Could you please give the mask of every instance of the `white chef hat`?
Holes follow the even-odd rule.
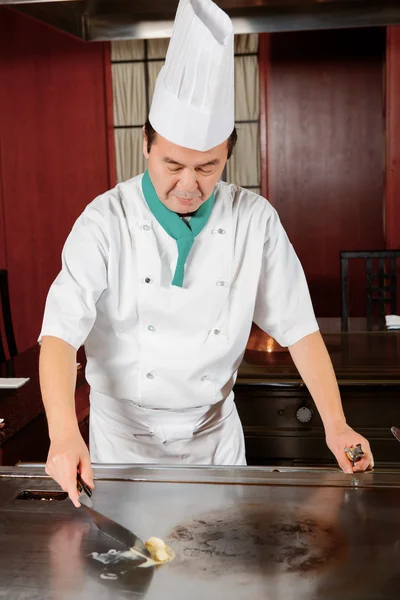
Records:
[[[157,79],[149,117],[150,123],[159,134],[168,140],[180,146],[201,151],[207,151],[228,139],[234,128],[234,35],[232,21],[212,0],[180,0],[165,63]]]

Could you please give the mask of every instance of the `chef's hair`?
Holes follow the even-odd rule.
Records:
[[[146,138],[147,144],[147,151],[150,153],[151,148],[156,138],[157,134],[155,130],[152,126],[148,118],[144,126],[144,133]],[[232,154],[238,138],[236,128],[234,128],[231,134],[228,139],[228,160]]]

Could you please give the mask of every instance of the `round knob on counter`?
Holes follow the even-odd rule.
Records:
[[[306,406],[301,406],[296,412],[296,418],[302,423],[308,423],[311,419],[313,415],[313,413],[311,409]]]

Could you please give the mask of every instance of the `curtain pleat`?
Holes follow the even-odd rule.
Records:
[[[143,153],[143,133],[141,128],[136,129],[115,129],[115,136],[116,161],[117,171],[117,178],[118,182],[125,181],[136,175],[144,172],[145,168],[145,159]]]
[[[227,169],[227,181],[234,183],[243,187],[260,185],[259,148],[259,123],[237,124],[238,140],[236,148],[231,158],[228,162]]]
[[[122,41],[113,41],[111,44],[111,61],[132,60],[144,60],[144,40],[124,40]]]

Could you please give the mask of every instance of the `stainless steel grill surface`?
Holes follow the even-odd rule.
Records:
[[[194,600],[270,600],[363,600],[398,599],[400,586],[400,472],[386,471],[347,476],[335,470],[250,468],[187,468],[112,466],[95,469],[97,481],[93,501],[96,509],[135,532],[144,540],[152,536],[162,537],[177,552],[175,561],[158,568],[143,568],[127,556],[124,548],[99,532],[83,510],[76,509],[45,475],[42,466],[3,468],[0,473],[0,598],[71,600],[132,598]]]

